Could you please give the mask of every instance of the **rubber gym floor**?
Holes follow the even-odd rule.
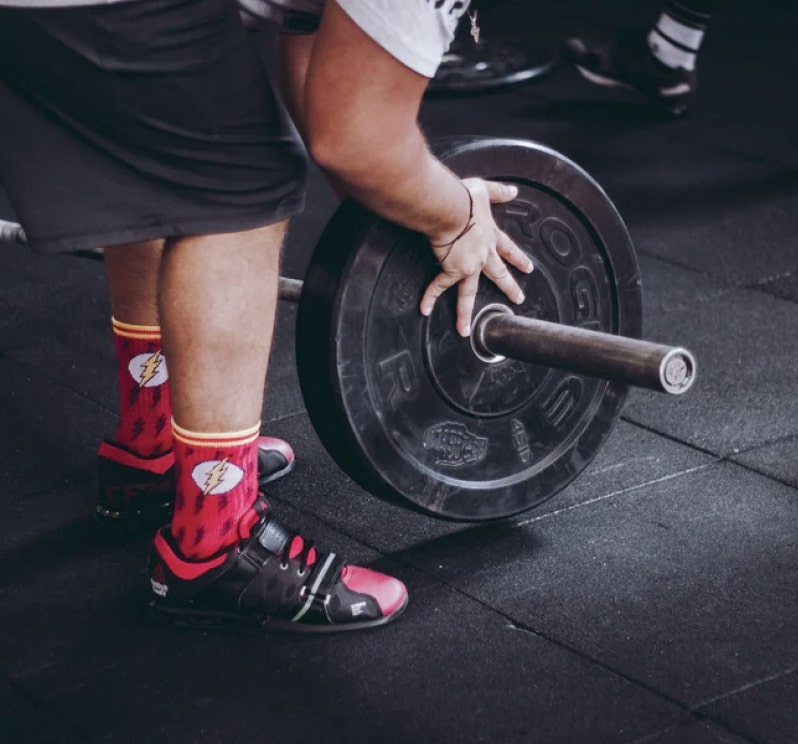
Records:
[[[115,370],[101,262],[71,257],[40,258],[9,244],[0,249],[0,414],[2,481],[0,656],[0,739],[6,742],[527,742],[535,744],[793,744],[798,741],[798,250],[798,97],[796,93],[798,14],[789,2],[730,2],[717,11],[700,60],[700,92],[689,116],[675,121],[654,116],[629,93],[595,88],[561,65],[547,78],[502,93],[425,102],[421,118],[429,134],[487,134],[535,139],[575,159],[607,189],[631,231],[642,265],[644,337],[690,347],[699,361],[699,379],[689,394],[676,398],[636,389],[629,395],[621,420],[596,458],[573,483],[543,505],[496,525],[441,522],[370,497],[333,464],[312,430],[298,386],[293,341],[296,306],[281,302],[263,429],[291,441],[299,464],[269,495],[280,515],[352,560],[393,572],[407,582],[412,601],[400,621],[377,631],[310,638],[174,631],[152,626],[145,618],[147,541],[116,545],[99,538],[91,520],[95,447],[115,426]],[[645,27],[659,10],[655,3],[506,0],[481,18],[483,35],[551,51],[569,34]],[[307,210],[296,219],[285,253],[284,274],[300,278],[335,201],[318,172],[312,173]],[[0,217],[14,217],[5,201]]]

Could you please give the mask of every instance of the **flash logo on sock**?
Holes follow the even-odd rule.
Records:
[[[129,362],[128,369],[134,381],[138,384],[139,388],[160,386],[168,380],[168,372],[165,360],[160,349],[154,353],[145,353],[137,355]]]
[[[237,486],[244,479],[244,471],[236,465],[229,462],[229,458],[222,460],[212,460],[203,462],[194,467],[192,471],[192,479],[205,496],[210,495],[221,495],[227,493]]]

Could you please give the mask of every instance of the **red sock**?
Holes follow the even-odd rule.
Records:
[[[171,532],[184,556],[193,559],[207,558],[239,540],[239,522],[258,497],[257,466],[257,440],[260,428],[259,424],[246,431],[219,434],[197,433],[182,429],[172,420],[174,442],[176,487],[177,493]]]
[[[171,416],[171,402],[167,368],[162,352],[160,328],[127,324],[112,318],[116,352],[118,361],[119,404],[119,423],[114,442],[143,457],[158,456],[172,449],[172,433],[169,424]]]

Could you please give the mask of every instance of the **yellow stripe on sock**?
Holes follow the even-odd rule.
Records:
[[[203,447],[229,447],[242,446],[256,441],[260,434],[260,422],[248,429],[239,431],[218,433],[203,433],[191,431],[179,426],[173,418],[172,427],[174,438],[187,445]]]
[[[115,334],[122,337],[127,338],[143,340],[159,340],[161,337],[161,330],[159,326],[141,326],[122,322],[113,317],[111,317],[112,327]]]

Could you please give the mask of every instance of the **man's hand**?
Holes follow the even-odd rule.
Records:
[[[481,272],[491,280],[513,302],[520,305],[524,300],[523,292],[507,267],[506,261],[522,272],[529,273],[533,270],[532,260],[494,223],[490,204],[511,202],[517,194],[517,187],[476,178],[469,178],[461,181],[473,200],[472,227],[457,235],[441,237],[429,235],[433,250],[442,270],[428,286],[421,300],[420,311],[427,317],[432,311],[435,301],[448,289],[458,283],[457,316],[456,327],[461,336],[470,336],[472,316]]]

